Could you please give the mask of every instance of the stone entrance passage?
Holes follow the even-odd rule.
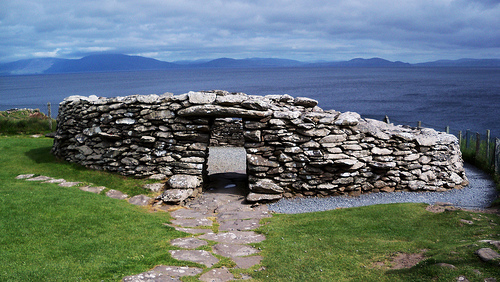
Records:
[[[205,91],[177,95],[169,94],[107,98],[73,96],[66,98],[59,106],[58,126],[52,151],[58,157],[96,169],[106,170],[137,177],[148,177],[167,180],[162,199],[166,202],[182,203],[189,198],[196,198],[202,191],[208,175],[208,160],[211,131],[219,118],[240,118],[242,123],[249,193],[245,198],[252,203],[296,196],[357,195],[374,192],[411,191],[441,191],[462,187],[467,183],[457,137],[427,128],[420,129],[394,125],[370,119],[362,119],[359,114],[350,112],[325,111],[317,106],[317,101],[308,98],[279,95],[256,96],[222,91]]]

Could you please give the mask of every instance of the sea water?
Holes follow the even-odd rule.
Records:
[[[489,128],[494,136],[500,136],[500,69],[495,68],[329,68],[290,67],[286,68],[183,69],[179,70],[89,73],[12,76],[0,76],[0,110],[15,108],[37,108],[46,113],[48,101],[52,104],[53,117],[57,112],[57,105],[66,97],[74,95],[109,97],[124,96],[136,94],[162,94],[166,92],[181,94],[191,91],[220,89],[235,92],[242,92],[252,95],[287,94],[296,97],[309,97],[319,101],[319,106],[326,110],[351,111],[360,113],[364,117],[382,120],[386,114],[392,123],[414,126],[421,120],[423,126],[442,130],[449,125],[453,134],[466,129],[483,133]]]

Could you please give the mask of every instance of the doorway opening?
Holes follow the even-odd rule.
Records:
[[[248,186],[246,151],[244,147],[243,124],[241,118],[216,118],[211,127],[211,134],[207,165],[207,176],[208,180],[205,187],[205,191],[210,193],[229,194],[236,196],[241,196],[245,197],[249,193]]]

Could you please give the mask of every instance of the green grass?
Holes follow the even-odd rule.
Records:
[[[86,170],[80,167],[57,161],[49,153],[52,140],[44,138],[8,137],[0,137],[0,209],[0,281],[117,281],[125,276],[140,273],[160,264],[179,265],[178,261],[172,259],[168,253],[170,239],[186,235],[164,225],[170,219],[167,213],[151,213],[146,208],[133,206],[126,202],[82,191],[75,187],[67,188],[60,187],[56,184],[48,184],[14,179],[18,174],[34,173],[74,180],[85,181],[117,188],[128,186],[128,190],[139,190],[143,188],[133,188],[137,181],[106,173]]]
[[[49,153],[53,140],[46,138],[31,138],[24,136],[0,137],[0,281],[118,281],[125,276],[147,271],[156,265],[197,265],[173,260],[168,253],[170,239],[188,235],[162,225],[170,220],[167,213],[151,213],[147,208],[132,206],[126,202],[82,191],[77,188],[64,188],[54,184],[37,183],[14,179],[18,174],[33,173],[74,181],[82,181],[123,191],[131,195],[146,192],[140,187],[147,181],[129,178],[106,172],[94,171],[58,160]],[[479,248],[492,246],[477,241],[484,239],[500,239],[499,216],[457,210],[436,214],[426,211],[424,204],[391,204],[295,215],[273,215],[259,231],[266,235],[267,240],[254,246],[262,249],[263,263],[248,270],[230,270],[236,274],[248,272],[256,281],[454,281],[463,274],[471,281],[482,281],[488,277],[500,277],[499,262],[482,263],[474,253]],[[418,253],[425,249],[426,260],[411,269],[390,270],[391,259],[398,253]],[[454,264],[458,269],[451,269],[435,266],[440,262]],[[235,264],[224,258],[218,265],[230,267]],[[461,223],[460,218],[473,221],[472,225]],[[195,281],[191,276],[183,281]],[[376,266],[379,261],[386,266]],[[262,271],[253,271],[263,267]]]
[[[53,130],[50,129],[49,118],[38,110],[24,109],[26,110],[6,111],[0,111],[0,134],[8,135],[25,134],[45,134],[55,130],[56,126],[56,121],[52,119],[51,121]]]
[[[391,204],[294,215],[276,215],[269,219],[269,223],[260,229],[266,236],[266,241],[257,245],[263,249],[265,271],[250,273],[256,278],[263,281],[456,281],[457,276],[464,275],[471,281],[480,281],[487,277],[500,277],[500,268],[491,263],[480,262],[474,251],[487,244],[477,242],[482,239],[499,239],[499,230],[496,224],[500,224],[499,216],[456,211],[437,214],[426,211],[424,204]],[[397,252],[406,253],[418,253],[426,249],[426,260],[411,269],[395,270],[376,266],[375,262],[385,262],[386,266],[390,266],[390,260]],[[454,264],[458,268],[454,270],[436,266],[439,261]],[[470,225],[461,223],[460,219],[473,220],[474,224]],[[480,270],[481,275],[475,274],[474,269]]]

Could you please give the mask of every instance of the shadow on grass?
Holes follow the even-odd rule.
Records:
[[[51,154],[51,149],[52,149],[51,145],[46,147],[42,147],[30,150],[25,153],[26,156],[38,164],[47,163],[59,164],[66,163],[71,166],[72,170],[73,169],[78,171],[89,170],[85,167],[77,164],[69,163],[64,160],[58,158]]]

